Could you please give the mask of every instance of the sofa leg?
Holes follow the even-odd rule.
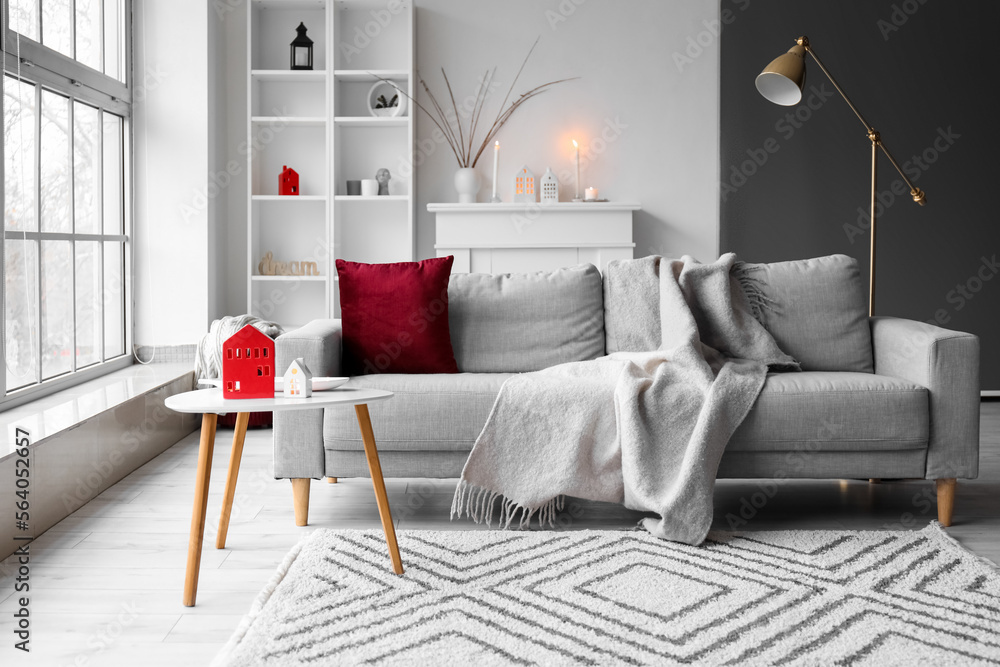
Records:
[[[307,478],[295,478],[291,479],[293,494],[295,521],[296,526],[304,526],[308,525],[309,496],[311,479]]]
[[[938,511],[938,520],[941,525],[945,527],[951,526],[952,522],[956,484],[956,478],[938,478],[936,482],[937,505]]]
[[[872,484],[879,484],[883,481],[882,480],[881,478],[869,478],[869,483]]]
[[[339,480],[335,477],[328,477],[327,480],[329,484],[336,484],[338,481]]]

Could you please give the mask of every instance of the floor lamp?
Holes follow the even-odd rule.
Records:
[[[883,143],[879,133],[864,118],[816,55],[806,36],[797,38],[795,45],[786,53],[773,60],[756,78],[756,86],[761,95],[773,103],[785,106],[793,106],[801,101],[805,78],[805,54],[809,53],[867,130],[867,136],[872,144],[870,256],[870,275],[869,316],[874,314],[876,254],[877,163],[879,150],[883,151],[908,186],[913,200],[921,206],[925,205],[925,194],[911,182]]]

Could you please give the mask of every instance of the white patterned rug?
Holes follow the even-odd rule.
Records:
[[[294,548],[215,663],[219,665],[380,664],[432,665],[583,664],[746,664],[1000,665],[1000,574],[931,525],[919,532],[792,531],[712,534],[701,548],[665,542],[644,531],[602,532],[400,531],[399,538],[406,574],[393,575],[381,531],[319,530]]]

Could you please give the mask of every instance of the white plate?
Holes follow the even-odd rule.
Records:
[[[346,377],[312,377],[312,391],[323,391],[336,388],[348,382],[350,378]],[[222,387],[222,380],[219,378],[200,379],[198,383],[217,387]],[[283,377],[275,377],[275,391],[279,392],[283,390]]]

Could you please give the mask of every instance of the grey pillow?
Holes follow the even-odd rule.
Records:
[[[762,289],[770,304],[762,309],[761,320],[782,350],[800,362],[803,371],[837,371],[873,373],[872,345],[865,288],[857,259],[839,254],[819,258],[763,264],[747,264],[751,276],[760,279]]]
[[[452,274],[449,286],[449,321],[452,344],[459,370],[463,372],[523,372],[539,370],[561,363],[594,359],[605,354],[605,343],[602,278],[596,267],[588,264],[554,271],[513,274]]]

